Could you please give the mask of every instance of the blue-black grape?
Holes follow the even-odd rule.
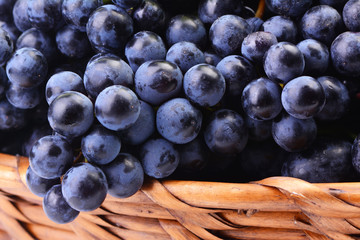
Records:
[[[56,40],[57,46],[61,53],[68,57],[73,58],[82,58],[91,53],[90,48],[91,48],[90,43],[86,34],[86,33],[80,31],[76,29],[69,25],[64,25],[61,29],[60,28],[56,34]]]
[[[176,146],[180,154],[180,159],[178,169],[186,173],[197,173],[201,171],[205,168],[208,163],[208,150],[205,145],[202,138],[199,136],[192,141],[188,143],[179,145]]]
[[[180,156],[179,152],[175,149],[173,144],[162,138],[156,139],[151,139],[147,141],[141,146],[140,153],[140,158],[145,174],[152,177],[157,178],[164,178],[169,176],[175,171],[178,166],[180,160]]]
[[[300,50],[293,44],[288,42],[280,42],[271,46],[264,56],[264,61],[263,65],[265,73],[270,79],[279,81],[281,83],[286,83],[290,80],[301,75],[303,73],[305,66],[305,62],[304,57]]]
[[[62,71],[55,74],[50,77],[46,84],[45,91],[45,95],[47,103],[50,105],[53,100],[62,93],[66,91],[76,91],[85,94],[85,90],[82,78],[77,74],[73,72],[69,71]]]
[[[50,135],[51,135],[53,131],[52,131],[51,127],[47,124],[43,124],[45,125],[37,125],[32,128],[29,134],[25,140],[22,144],[22,155],[28,157],[30,153],[31,149],[36,141],[45,136]]]
[[[29,166],[26,172],[25,178],[26,180],[26,184],[30,191],[34,194],[40,197],[44,197],[50,188],[55,185],[60,184],[60,178],[47,179],[39,177],[39,176],[34,173],[30,166]]]
[[[73,162],[74,158],[73,150],[67,141],[63,140],[61,137],[53,135],[49,135],[41,138],[35,142],[30,152],[29,157],[30,166],[33,171],[39,176],[43,178],[50,179],[56,178],[62,176],[71,166]]]
[[[265,54],[271,46],[278,43],[276,36],[273,33],[269,32],[262,31],[259,31],[251,33],[245,37],[242,43],[241,52],[243,56],[252,61],[256,63],[262,63]]]
[[[15,4],[12,11],[14,23],[18,29],[22,32],[23,32],[32,27],[32,26],[29,20],[27,13],[28,4],[28,0],[17,0],[15,3]]]
[[[88,97],[81,93],[73,91],[65,91],[56,97],[51,103],[49,107],[48,114],[48,119],[49,123],[53,130],[63,135],[71,138],[81,136],[89,129],[93,122],[94,118],[93,108],[93,104]]]
[[[46,31],[53,30],[59,27],[63,24],[62,13],[62,0],[28,0],[27,14],[30,22],[33,27]]]
[[[20,129],[25,127],[27,122],[26,114],[25,110],[14,107],[13,105],[9,103],[7,99],[6,98],[1,100],[0,101],[0,130],[13,130]]]
[[[158,132],[166,139],[171,142],[178,144],[184,144],[189,142],[196,138],[200,131],[202,124],[202,115],[201,111],[194,107],[187,99],[181,98],[174,98],[160,105],[160,106],[156,114],[156,124]]]
[[[345,26],[351,31],[356,32],[360,31],[360,18],[359,14],[360,8],[360,1],[358,0],[348,0],[343,9],[342,15]]]
[[[100,125],[96,125],[89,130],[82,138],[81,143],[81,149],[84,156],[87,160],[91,163],[102,165],[107,164],[114,160],[119,153],[121,148],[121,142],[120,140],[114,131],[109,130],[105,128]]]
[[[106,177],[104,173],[100,168],[93,165],[89,163],[79,163],[72,167],[64,174],[61,187],[63,196],[66,201],[70,206],[76,210],[81,211],[91,211],[96,209],[102,204],[106,197],[108,189],[108,185]]]
[[[126,10],[129,9],[136,7],[141,4],[143,0],[113,0],[114,3],[120,7]]]
[[[205,64],[198,64],[189,69],[184,76],[184,80],[183,84],[185,95],[193,102],[200,106],[205,107],[213,106],[220,102],[225,92],[226,87],[226,83],[224,78],[219,70],[215,67],[211,65]]]
[[[144,179],[144,171],[142,166],[139,160],[130,154],[124,153],[120,153],[113,161],[101,167],[101,168],[106,176],[108,184],[108,192],[111,196],[119,198],[124,198],[129,197],[133,195],[142,187]]]
[[[234,15],[224,15],[213,22],[210,28],[209,32],[209,36],[212,47],[216,52],[218,54],[224,57],[228,55],[241,53],[241,47],[243,39],[248,35],[251,31],[250,27],[246,20],[238,16]]]
[[[231,14],[236,14],[236,15],[240,14],[243,8],[243,1],[231,0],[201,0],[198,7],[198,15],[203,23],[211,25],[215,20],[224,15]]]
[[[287,42],[296,43],[297,41],[298,35],[298,31],[297,27],[294,22],[290,18],[283,16],[273,16],[265,21],[262,25],[260,29],[265,32],[269,32],[275,35],[277,39],[278,42]]]
[[[222,109],[215,112],[209,117],[207,126],[206,127],[204,133],[205,142],[211,151],[221,154],[231,155],[235,155],[241,152],[245,147],[247,143],[248,139],[248,131],[246,127],[245,121],[241,115],[236,112],[232,110],[226,109]]]
[[[11,56],[14,49],[14,46],[13,41],[7,31],[6,31],[1,28],[0,29],[0,67],[6,64],[6,63]]]
[[[345,85],[341,81],[334,77],[328,76],[323,76],[316,79],[321,85],[324,91],[325,96],[326,100],[325,99],[325,104],[321,111],[314,116],[320,120],[336,120],[342,118],[348,111],[350,107],[350,99],[349,92]]]
[[[87,23],[86,27],[86,31],[90,42],[93,47],[96,51],[101,52],[105,52],[122,53],[124,47],[128,39],[133,33],[133,22],[131,18],[126,11],[114,5],[109,4],[101,6],[94,11],[91,15]]]
[[[272,127],[272,135],[276,143],[285,150],[289,152],[298,152],[303,150],[307,148],[315,141],[317,133],[317,127],[316,123],[313,118],[300,119],[293,117],[285,112],[283,112],[273,120]]]
[[[133,19],[135,27],[140,30],[145,31],[143,30],[150,31],[160,34],[164,30],[166,21],[166,15],[164,10],[160,4],[155,0],[143,0],[141,5],[134,10],[133,15]]]
[[[281,88],[278,83],[266,78],[259,78],[249,83],[244,89],[242,93],[241,102],[244,110],[247,115],[256,120],[270,120],[274,118],[281,112],[282,108],[281,99],[280,100],[281,92]]]
[[[125,49],[125,55],[128,61],[130,66],[135,73],[140,66],[140,65],[147,61],[154,60],[164,60],[166,56],[166,48],[164,43],[160,36],[155,33],[148,31],[140,31],[135,34],[127,43]]]
[[[190,68],[198,64],[206,62],[205,61],[204,53],[193,43],[185,41],[181,41],[183,42],[178,42],[171,46],[168,51],[166,55],[166,60],[170,62],[175,63],[180,68],[183,73],[187,72]]]
[[[163,60],[154,60],[143,63],[136,72],[134,80],[135,84],[135,90],[141,99],[153,105],[158,105],[171,98],[178,96],[181,91],[182,87],[183,74],[180,69],[177,65],[167,61]]]
[[[332,63],[337,72],[347,76],[356,77],[360,75],[360,60],[359,56],[360,52],[360,32],[344,32],[336,37],[334,41],[333,41],[331,45],[330,52]]]
[[[247,115],[246,114],[245,119],[246,126],[248,130],[249,139],[255,141],[263,141],[271,137],[272,121],[270,120],[262,121],[264,120],[255,120]]]
[[[250,17],[252,18],[247,18],[246,20],[249,25],[251,30],[250,32],[253,32],[260,31],[260,29],[262,25],[264,22],[261,18],[255,17]]]
[[[111,130],[117,131],[125,129],[129,127],[135,123],[138,118],[140,114],[140,103],[138,98],[134,92],[130,89],[126,87],[119,85],[115,85],[105,88],[97,97],[95,103],[95,114],[98,121],[105,127]]]
[[[140,101],[140,114],[138,118],[135,123],[131,126],[123,130],[119,131],[120,137],[123,142],[127,144],[134,145],[138,145],[146,141],[155,131],[156,130],[155,125],[155,113],[151,105],[141,100]]]
[[[305,39],[311,38],[322,42],[327,45],[330,45],[337,35],[341,33],[344,29],[342,20],[341,16],[337,11],[337,10],[327,5],[317,5],[308,10],[303,16],[301,20],[300,27],[302,34]]]
[[[294,117],[301,119],[311,118],[321,111],[325,104],[326,100],[324,90],[320,83],[315,79],[309,76],[301,76],[290,81],[285,85],[282,91],[281,96],[281,101],[284,108],[288,113]]]
[[[101,91],[110,86],[115,85],[121,85],[130,88],[132,88],[134,84],[134,74],[131,68],[125,61],[118,57],[114,55],[109,54],[101,55],[96,55],[90,59],[86,67],[84,75],[84,85],[87,92],[91,97],[91,98],[95,99]]]
[[[12,83],[25,88],[29,88],[38,86],[44,81],[47,74],[48,68],[47,60],[42,53],[34,48],[29,48],[25,47],[15,51],[15,52],[8,62],[6,66],[6,72],[9,79]]]
[[[11,104],[17,108],[24,109],[31,109],[37,106],[43,98],[41,97],[44,96],[40,93],[40,89],[36,87],[32,88],[24,88],[15,84],[10,84],[7,89],[5,94],[7,99]]]
[[[277,14],[292,17],[298,17],[304,14],[305,11],[311,7],[313,1],[311,0],[294,1],[292,0],[266,0],[266,5],[269,9],[271,11]]]
[[[62,188],[61,184],[57,184],[52,187],[46,194],[43,199],[43,209],[47,217],[52,221],[58,224],[65,224],[71,222],[76,219],[80,212],[70,207],[69,205],[64,198],[63,194],[62,193]]]
[[[323,183],[332,182],[339,182],[348,181],[354,175],[354,171],[351,160],[351,143],[345,140],[339,139],[323,138],[319,138],[309,149],[298,153],[293,153],[289,154],[282,168],[282,175],[299,178],[309,182],[319,182]]]
[[[90,16],[92,12],[102,5],[102,0],[63,0],[62,7],[62,15],[64,19],[67,23],[71,25],[78,30],[82,32],[86,32],[86,25]]]

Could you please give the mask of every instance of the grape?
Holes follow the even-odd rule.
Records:
[[[344,7],[342,13],[342,15],[344,23],[349,30],[355,32],[356,32],[360,31],[360,18],[359,14],[360,8],[360,1],[358,0],[350,0],[349,2],[348,0]]]
[[[241,102],[244,110],[247,115],[256,120],[270,120],[274,118],[281,112],[282,108],[281,99],[280,100],[281,92],[281,87],[275,82],[266,78],[260,78],[251,82],[244,88],[241,99]]]
[[[10,84],[7,90],[6,91],[6,97],[9,102],[10,103],[17,108],[24,109],[30,109],[35,107],[39,104],[42,99],[42,95],[40,93],[39,89],[35,87],[33,88],[24,88],[19,86],[15,84]]]
[[[164,138],[173,143],[184,144],[189,142],[196,138],[200,131],[202,123],[202,113],[197,109],[191,105],[189,101],[183,98],[173,98],[160,106],[156,114],[156,126],[158,131]]]
[[[245,121],[247,129],[248,129],[249,139],[255,141],[263,141],[271,137],[272,135],[271,136],[272,121],[270,120],[265,121],[261,120],[256,120],[246,115],[245,117]]]
[[[111,130],[117,131],[125,129],[129,127],[135,123],[138,118],[140,114],[140,105],[139,100],[135,94],[132,90],[126,87],[119,85],[115,85],[106,88],[101,92],[96,99],[95,104],[95,114],[98,121],[105,127]]]
[[[12,39],[11,38],[7,31],[6,31],[1,28],[0,29],[0,67],[4,65],[6,65],[5,64],[11,56],[14,48]]]
[[[205,64],[198,64],[189,69],[184,76],[184,80],[183,85],[186,96],[193,102],[203,107],[213,106],[220,102],[225,92],[226,87],[226,83],[224,78],[221,73],[218,69],[211,65]]]
[[[177,65],[167,61],[163,60],[154,60],[143,63],[136,72],[134,80],[135,84],[135,90],[141,99],[151,104],[155,105],[159,105],[165,101],[171,98],[178,96],[181,90],[182,86],[182,81],[183,77],[182,73],[180,69]]]
[[[188,15],[177,15],[171,19],[168,25],[166,32],[166,39],[169,46],[171,46],[177,42],[186,41],[196,44],[198,48],[202,49],[205,47],[207,40],[207,33],[205,28],[203,24],[200,19],[194,16]]]
[[[299,76],[303,73],[305,66],[305,62],[304,57],[300,50],[293,44],[288,42],[280,42],[271,46],[264,56],[264,62],[263,66],[266,74],[270,79],[279,81],[281,83],[286,83],[290,80]]]
[[[183,73],[185,73],[192,67],[198,64],[203,63],[205,62],[205,58],[203,52],[199,49],[197,48],[195,44],[191,43],[192,42],[180,41],[182,42],[178,42],[171,46],[166,55],[166,60],[175,64],[180,68]]]
[[[321,111],[325,104],[326,100],[324,90],[319,82],[315,79],[311,77],[307,76],[301,76],[290,81],[285,85],[282,91],[281,96],[281,101],[284,108],[288,113],[294,117],[301,119],[311,118]]]
[[[266,0],[266,6],[273,12],[280,15],[283,15],[291,17],[298,17],[302,15],[307,9],[309,9],[312,4],[313,0],[292,1],[294,0]]]
[[[144,178],[144,172],[141,164],[138,159],[133,156],[129,154],[124,153],[120,153],[113,161],[101,167],[101,168],[106,176],[108,184],[108,192],[111,196],[120,198],[124,198],[129,197],[133,195],[140,189],[143,184]]]
[[[146,31],[140,31],[135,34],[127,43],[125,49],[125,54],[130,66],[135,73],[140,66],[140,65],[147,61],[154,60],[164,60],[166,55],[166,48],[164,43],[160,36],[152,32]]]
[[[243,8],[243,4],[242,1],[232,0],[201,0],[198,7],[198,15],[203,23],[208,24],[212,24],[215,20],[224,15],[229,14],[240,14]]]
[[[94,119],[93,109],[93,105],[89,98],[88,98],[83,94],[78,92],[72,91],[65,91],[56,97],[51,103],[49,107],[48,114],[48,119],[49,123],[53,130],[65,136],[70,137],[75,137],[80,136],[88,130],[92,124]]]
[[[27,13],[28,4],[28,0],[17,0],[15,3],[15,4],[12,11],[14,23],[18,29],[22,32],[26,31],[26,30],[31,28],[32,26],[29,20]]]
[[[133,13],[133,17],[134,25],[140,30],[145,31],[143,30],[150,31],[157,33],[161,33],[165,27],[166,14],[161,5],[155,0],[143,0],[141,5],[135,9]]]
[[[30,166],[34,173],[43,178],[50,179],[56,178],[61,176],[70,168],[72,164],[74,159],[74,155],[71,147],[68,142],[57,136],[53,135],[49,135],[41,138],[35,142],[30,152],[29,157]]]
[[[14,43],[15,43],[17,39],[21,33],[17,28],[13,22],[13,21],[6,22],[0,21],[0,28],[1,28],[7,32]]]
[[[11,130],[20,129],[26,126],[27,120],[25,113],[26,113],[24,109],[19,109],[10,104],[7,99],[3,99],[1,100],[0,101],[0,130]]]
[[[289,152],[298,152],[303,150],[307,148],[315,141],[317,132],[317,126],[313,118],[301,119],[296,118],[284,112],[274,119],[272,125],[272,135],[276,143],[285,150]]]
[[[121,143],[115,132],[109,130],[105,128],[100,125],[96,125],[90,129],[88,133],[82,137],[81,145],[81,149],[84,156],[87,160],[91,163],[102,165],[107,164],[114,160],[119,153],[121,148]]]
[[[50,188],[55,185],[60,184],[60,178],[48,179],[42,178],[35,174],[31,167],[29,166],[26,172],[25,179],[26,177],[26,184],[30,191],[34,194],[40,197],[44,197]]]
[[[241,47],[243,39],[248,35],[251,31],[250,27],[246,20],[238,16],[234,15],[224,15],[214,21],[209,31],[209,36],[212,47],[216,52],[218,54],[223,57],[228,55],[235,54],[239,54],[241,51]]]
[[[260,29],[262,25],[264,22],[261,18],[255,17],[250,17],[252,18],[247,18],[246,21],[249,25],[251,30],[250,32],[252,33],[253,32],[260,31]]]
[[[62,93],[66,91],[76,91],[85,94],[85,90],[82,78],[77,74],[73,72],[69,71],[62,71],[51,76],[49,80],[47,81],[45,91],[45,95],[47,103],[50,105],[53,100]]]
[[[102,5],[102,1],[100,0],[63,0],[62,7],[62,13],[64,20],[78,30],[82,32],[86,32],[86,23],[87,23],[90,16],[93,11]]]
[[[265,21],[262,25],[260,29],[265,32],[269,32],[273,34],[277,39],[278,42],[288,42],[295,43],[297,42],[298,34],[298,30],[295,24],[290,18],[283,16],[273,16]]]
[[[15,51],[15,52],[8,62],[6,66],[6,72],[9,79],[12,83],[16,84],[21,87],[28,88],[39,86],[45,79],[48,69],[48,65],[46,59],[42,53],[34,48],[23,47]]]
[[[151,139],[145,142],[142,146],[140,152],[140,159],[142,163],[143,167],[145,173],[150,176],[158,179],[167,177],[171,175],[176,169],[179,163],[180,155],[178,151],[174,148],[173,144],[161,138],[156,139]]]
[[[105,175],[101,169],[89,163],[79,163],[69,169],[64,175],[61,187],[63,196],[67,203],[74,209],[80,211],[91,211],[97,209],[102,203],[105,200],[108,189],[108,185],[107,180]]]
[[[94,100],[101,91],[110,86],[115,85],[121,85],[129,88],[133,87],[134,83],[134,74],[132,70],[128,64],[117,56],[109,54],[101,55],[96,55],[88,61],[84,75],[84,85],[87,92]]]
[[[243,117],[235,111],[227,109],[221,109],[213,113],[208,120],[208,123],[205,129],[204,134],[205,141],[210,150],[217,153],[229,155],[234,155],[240,153],[245,147],[247,143],[248,139],[248,132]]]
[[[259,31],[257,32],[253,32],[246,36],[242,44],[241,51],[242,55],[248,59],[254,62],[258,63],[262,63],[263,59],[264,56],[267,50],[273,45],[278,43],[276,36],[273,33],[269,32]]]
[[[75,29],[71,26],[70,25],[66,25],[60,29],[56,34],[56,40],[57,46],[61,53],[68,57],[73,58],[80,58],[84,57],[89,54],[90,44],[88,39],[86,33],[80,31]]]
[[[207,149],[203,141],[203,140],[198,137],[192,141],[188,143],[180,145],[177,145],[178,152],[180,153],[180,159],[178,168],[183,171],[187,173],[196,173],[201,171],[205,168],[208,163],[208,154]]]
[[[79,211],[75,210],[69,206],[69,205],[64,198],[61,189],[62,188],[60,184],[54,186],[48,191],[44,197],[43,202],[43,209],[47,217],[52,221],[59,224],[63,224],[71,222],[79,215]]]
[[[53,30],[59,27],[62,23],[62,15],[61,11],[62,7],[62,0],[28,0],[27,14],[30,22],[33,27],[46,31]]]
[[[25,140],[22,145],[22,155],[28,157],[30,153],[31,149],[36,141],[45,136],[50,135],[52,134],[52,130],[50,126],[47,124],[43,124],[45,125],[37,125],[32,128],[29,134]]]
[[[143,0],[113,0],[114,3],[120,7],[126,9],[130,9],[135,7],[141,4]]]

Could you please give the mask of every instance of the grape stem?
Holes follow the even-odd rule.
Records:
[[[255,17],[260,18],[262,18],[264,13],[265,7],[265,0],[260,0],[258,6],[255,16]]]

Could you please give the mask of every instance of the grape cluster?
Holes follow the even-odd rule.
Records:
[[[130,197],[142,187],[145,177],[221,181],[249,181],[277,175],[297,177],[312,182],[336,182],[360,179],[360,127],[359,123],[360,95],[360,0],[339,1],[311,0],[298,1],[278,0],[89,0],[0,0],[0,152],[29,156],[30,165],[26,174],[26,184],[34,194],[43,197],[43,207],[47,216],[56,223],[67,223],[73,221],[81,211],[93,211],[102,204],[107,194],[121,198]]]

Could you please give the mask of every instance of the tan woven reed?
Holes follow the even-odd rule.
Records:
[[[47,219],[42,209],[41,204],[42,199],[29,192],[24,183],[24,177],[28,164],[27,158],[0,154],[0,239],[18,239],[22,240],[33,239],[69,240],[82,239],[107,239],[111,240],[126,239],[134,240],[197,239],[260,239],[292,240],[309,239],[319,240],[328,239],[343,240],[352,239],[360,239],[360,183],[311,184],[298,179],[281,177],[268,178],[261,181],[244,184],[184,181],[159,181],[152,179],[147,179],[142,189],[132,197],[125,199],[118,199],[108,196],[101,208],[89,213],[82,212],[74,222],[63,225],[56,224]]]

